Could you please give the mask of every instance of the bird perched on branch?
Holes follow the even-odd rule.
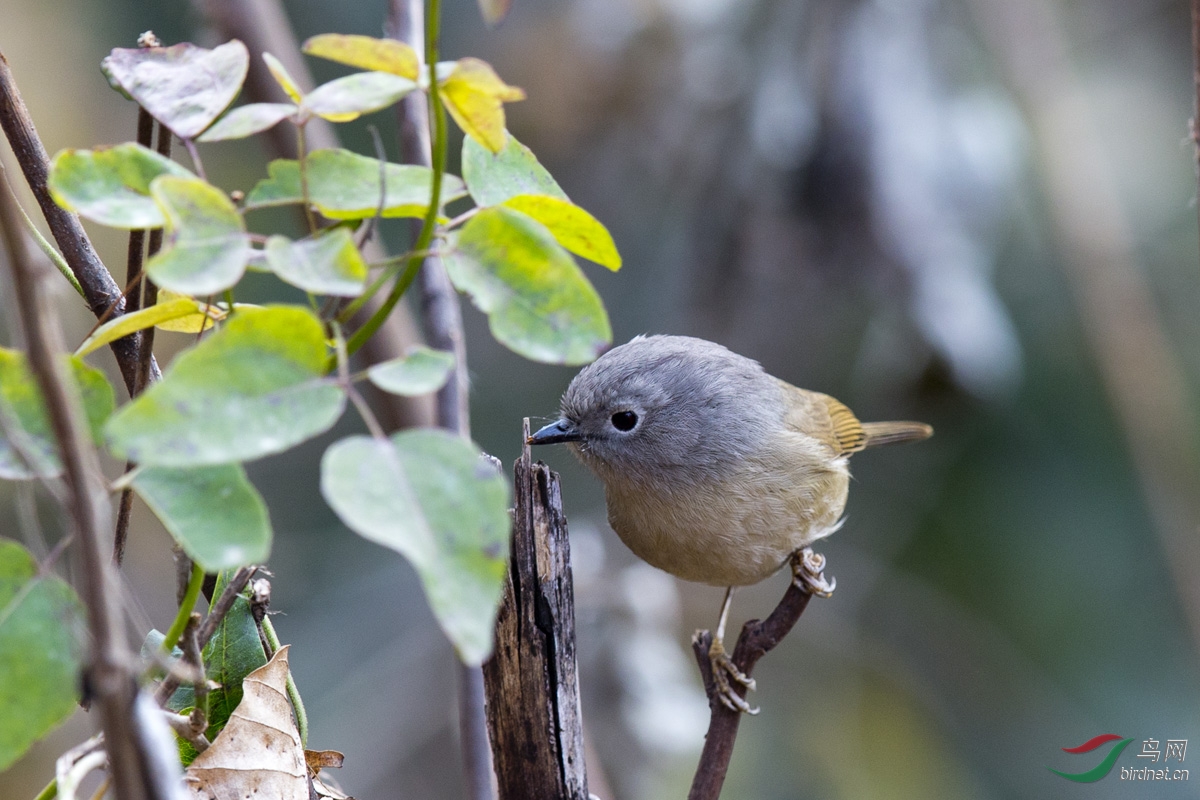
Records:
[[[828,395],[797,388],[766,373],[758,363],[714,343],[689,336],[641,336],[604,354],[575,377],[561,400],[561,418],[530,435],[529,444],[569,443],[575,453],[604,483],[609,522],[623,542],[647,563],[686,580],[727,587],[716,635],[709,653],[720,700],[731,709],[750,712],[750,705],[731,688],[730,678],[752,690],[755,684],[728,658],[722,639],[734,587],[755,584],[779,570],[794,554],[840,528],[849,485],[848,456],[870,446],[926,439],[932,427],[918,422],[861,423],[847,407]],[[810,560],[792,559],[794,579],[813,594],[827,594],[833,590]]]

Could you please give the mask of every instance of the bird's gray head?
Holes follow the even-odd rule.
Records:
[[[530,436],[530,444],[570,442],[582,460],[605,480],[617,475],[669,484],[690,485],[721,477],[749,453],[757,451],[768,436],[780,426],[783,412],[780,386],[757,363],[706,340],[679,336],[645,336],[611,350],[576,375],[561,400],[561,419]]]

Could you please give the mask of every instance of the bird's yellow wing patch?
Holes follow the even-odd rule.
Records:
[[[833,450],[836,456],[847,455],[860,451],[867,445],[867,435],[861,423],[849,408],[831,396],[795,387],[780,380],[788,406],[785,416],[785,424],[793,430],[814,437]]]

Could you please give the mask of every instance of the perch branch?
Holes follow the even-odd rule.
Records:
[[[712,642],[711,632],[705,630],[696,632],[692,646],[703,680],[711,711],[710,723],[697,770],[687,800],[717,800],[724,782],[742,716],[741,712],[731,710],[718,699],[709,653]],[[744,624],[731,658],[734,665],[749,678],[758,661],[787,635],[802,615],[813,595],[810,585],[799,579],[794,579],[778,604],[765,621],[751,620]],[[825,561],[807,549],[793,557],[793,568],[797,569],[797,559],[801,559],[800,568],[807,562],[819,572]],[[745,696],[746,688],[735,682],[731,686],[741,696]]]

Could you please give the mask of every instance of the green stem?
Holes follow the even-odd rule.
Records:
[[[286,690],[294,710],[302,746],[307,746],[308,723],[306,711],[290,669],[286,679]],[[261,626],[264,635],[273,651],[277,651],[282,646],[269,617],[264,617]]]
[[[426,66],[429,72],[429,97],[433,132],[432,143],[432,185],[430,202],[414,247],[403,272],[382,305],[363,326],[356,331],[347,342],[347,353],[352,355],[378,330],[416,276],[426,257],[422,254],[430,247],[441,208],[441,187],[446,165],[447,138],[445,113],[437,83],[438,41],[440,25],[440,0],[429,0],[426,19]]]
[[[297,144],[298,166],[301,187],[303,207],[310,233],[316,232],[317,228],[316,220],[311,208],[307,169],[307,149],[304,122],[297,123]]]
[[[204,579],[204,570],[198,563],[194,563],[192,573],[177,615],[166,635],[162,646],[165,653],[169,655],[179,640],[198,599]]]
[[[53,800],[57,795],[57,779],[52,779],[42,791],[36,796],[35,800]]]

